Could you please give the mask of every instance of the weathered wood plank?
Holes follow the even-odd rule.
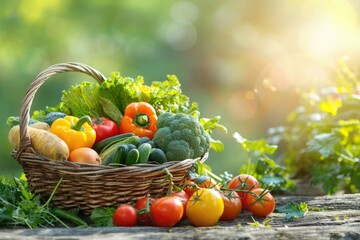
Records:
[[[292,222],[284,222],[284,214],[274,212],[265,219],[257,218],[253,218],[249,212],[244,211],[235,221],[225,222],[221,222],[217,225],[213,227],[193,227],[186,221],[181,222],[179,225],[173,228],[142,227],[122,228],[117,227],[109,228],[72,228],[68,229],[60,228],[36,229],[32,230],[28,229],[0,229],[1,234],[0,239],[91,239],[321,239],[360,239],[360,194],[353,194],[349,195],[319,196],[316,197],[306,196],[277,196],[277,207],[285,204],[290,201],[298,202],[303,201],[308,203],[309,211],[304,218],[297,219]],[[255,227],[250,225],[255,220],[261,222],[270,218],[272,219],[269,223],[269,227]]]

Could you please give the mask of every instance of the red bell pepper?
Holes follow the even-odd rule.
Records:
[[[96,134],[96,139],[94,144],[101,141],[102,140],[119,134],[119,128],[117,124],[113,121],[107,118],[103,117],[95,117],[97,118],[92,118],[92,128],[95,130]]]

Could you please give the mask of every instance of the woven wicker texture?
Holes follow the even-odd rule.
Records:
[[[115,168],[101,165],[79,164],[66,161],[57,161],[49,159],[37,153],[32,147],[30,135],[28,129],[28,125],[30,117],[30,109],[34,98],[37,91],[44,82],[52,76],[59,73],[68,72],[78,72],[86,74],[92,77],[100,83],[106,79],[101,73],[89,66],[78,63],[59,63],[51,66],[40,73],[33,81],[26,92],[21,108],[20,115],[20,147],[12,152],[12,156],[17,159],[19,163],[22,167],[27,178],[31,189],[35,194],[39,194],[44,201],[48,199],[53,191],[58,182],[62,179],[61,183],[54,196],[52,202],[56,207],[67,209],[75,208],[88,215],[95,208],[100,207],[117,206],[122,203],[128,203],[133,202],[147,195],[155,196],[160,196],[167,193],[169,186],[169,182],[165,181],[166,177],[166,169],[170,172],[173,178],[173,182],[178,185],[182,183],[187,176],[189,170],[198,159],[188,159],[176,162],[169,162],[160,165],[152,164],[139,164]],[[207,154],[200,160],[205,162]]]

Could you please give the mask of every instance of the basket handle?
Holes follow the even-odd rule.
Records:
[[[30,108],[32,104],[35,94],[42,84],[48,79],[52,76],[59,73],[70,72],[78,72],[86,74],[96,79],[100,84],[107,79],[100,72],[93,68],[87,65],[81,63],[71,62],[63,63],[55,64],[49,67],[40,73],[38,75],[32,82],[26,91],[24,99],[21,106],[20,114],[19,118],[20,136],[20,142],[19,147],[16,153],[16,158],[18,159],[20,155],[26,148],[30,148],[31,152],[36,152],[32,147],[28,126],[30,118]]]

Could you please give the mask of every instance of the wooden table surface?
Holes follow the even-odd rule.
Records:
[[[298,202],[307,202],[309,210],[305,217],[297,219],[291,222],[286,222],[284,218],[285,214],[275,212],[266,218],[252,218],[249,212],[243,211],[239,217],[234,221],[224,222],[219,222],[216,226],[210,227],[193,227],[186,220],[180,223],[176,227],[170,228],[146,227],[133,227],[129,228],[122,227],[92,228],[52,228],[28,229],[18,228],[14,229],[4,228],[0,228],[0,239],[107,239],[218,239],[310,239],[314,240],[329,239],[360,239],[360,194],[350,194],[346,195],[320,196],[276,196],[276,206],[279,207],[291,201]],[[261,223],[268,220],[268,225],[255,227],[250,224],[255,220]]]

